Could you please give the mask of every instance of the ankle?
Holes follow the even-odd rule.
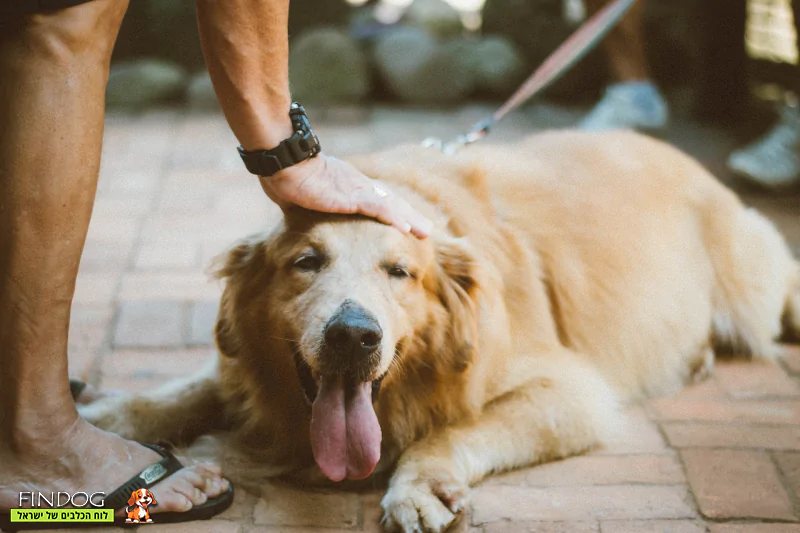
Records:
[[[6,450],[19,458],[41,458],[59,454],[70,447],[70,443],[80,440],[85,428],[86,422],[79,417],[73,406],[71,410],[62,410],[58,413],[50,413],[29,414],[11,409],[5,412],[11,415],[3,420],[0,426],[0,449]]]

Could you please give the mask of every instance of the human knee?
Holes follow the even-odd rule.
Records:
[[[92,0],[83,4],[57,11],[37,14],[30,17],[24,31],[26,37],[34,45],[33,49],[58,59],[73,60],[76,56],[94,60],[98,59],[104,61],[109,59],[124,15],[128,5],[128,0]]]

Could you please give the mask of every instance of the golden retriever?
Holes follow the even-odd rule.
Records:
[[[694,160],[666,144],[632,133],[593,134],[567,131],[539,134],[511,147],[476,146],[450,157],[429,149],[406,147],[352,160],[368,176],[381,179],[437,223],[433,235],[423,242],[366,218],[292,211],[267,232],[236,245],[217,272],[226,283],[215,331],[220,357],[215,368],[142,396],[106,398],[81,410],[89,420],[134,439],[189,442],[201,435],[224,430],[226,456],[236,458],[250,476],[292,475],[341,481],[393,471],[382,505],[387,530],[441,532],[464,507],[470,485],[492,473],[581,453],[602,444],[622,419],[617,403],[671,393],[711,371],[715,351],[725,349],[759,358],[775,358],[775,339],[782,333],[800,335],[800,270],[779,233],[764,217],[746,207]]]

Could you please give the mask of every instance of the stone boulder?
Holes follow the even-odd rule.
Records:
[[[522,82],[528,73],[524,59],[515,45],[507,38],[500,36],[488,36],[484,38],[475,40],[470,52],[474,68],[476,72],[476,89],[480,94],[493,97],[508,97]]]
[[[436,36],[443,37],[458,35],[463,32],[464,28],[460,13],[450,5],[443,0],[414,0],[407,10],[402,20],[409,25],[419,27]]]
[[[134,111],[144,109],[151,105],[176,99],[181,97],[185,94],[189,81],[186,71],[176,64],[154,59],[142,59],[112,65],[106,92],[106,102],[109,107],[121,108]]]
[[[302,102],[319,103],[343,103],[359,101],[370,92],[370,83],[367,58],[359,43],[349,36],[345,31],[331,28],[320,28],[307,31],[291,41],[289,63],[290,84],[293,97]]]
[[[212,85],[211,79],[207,72],[204,71],[193,76],[191,79],[187,89],[187,99],[190,109],[201,111],[215,111],[220,110],[220,106]]]
[[[423,104],[443,104],[456,103],[470,94],[475,87],[476,77],[470,55],[464,52],[465,44],[456,40],[442,45],[429,33],[419,28],[411,27],[400,27],[378,38],[374,48],[374,62],[385,84],[394,95],[405,102]]]

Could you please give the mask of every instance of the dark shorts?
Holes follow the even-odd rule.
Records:
[[[0,0],[0,16],[18,16],[59,10],[88,2],[92,0]]]

